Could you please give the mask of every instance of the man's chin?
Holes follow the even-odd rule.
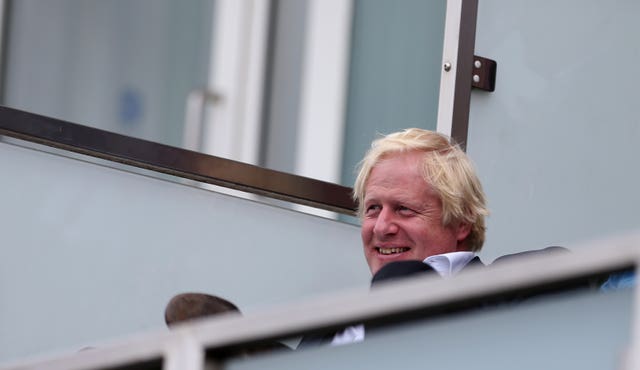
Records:
[[[372,276],[376,274],[381,268],[390,263],[393,262],[409,260],[415,260],[416,258],[412,256],[407,253],[400,253],[391,258],[385,255],[385,258],[376,258],[373,262],[369,264]]]

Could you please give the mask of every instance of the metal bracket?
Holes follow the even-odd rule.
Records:
[[[486,91],[493,92],[495,89],[495,84],[497,64],[496,61],[486,58],[474,55],[473,69],[472,82],[472,87]]]

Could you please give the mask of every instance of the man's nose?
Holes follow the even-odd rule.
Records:
[[[396,233],[398,229],[395,218],[395,213],[391,210],[387,209],[383,209],[379,214],[376,221],[374,228],[374,233],[378,236],[388,235]]]

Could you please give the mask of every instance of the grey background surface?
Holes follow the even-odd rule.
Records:
[[[609,236],[640,228],[640,195],[640,173],[637,161],[640,156],[640,106],[637,99],[640,77],[636,72],[640,51],[638,18],[640,3],[623,0],[605,3],[593,0],[583,1],[543,2],[482,0],[479,4],[475,54],[496,60],[498,64],[495,93],[474,91],[471,98],[468,152],[476,164],[488,198],[491,212],[488,223],[487,239],[482,255],[487,261],[510,251],[540,248],[551,245],[572,246],[582,241]]]
[[[245,312],[349,287],[368,289],[369,272],[361,252],[359,232],[356,226],[279,208],[198,188],[127,172],[0,142],[0,170],[4,174],[0,194],[3,245],[0,251],[0,362],[55,351],[72,351],[137,332],[164,327],[164,307],[174,294],[190,291],[216,294],[233,301]]]
[[[364,342],[334,347],[326,346],[261,358],[233,361],[228,365],[229,370],[273,369],[396,369],[423,369],[427,368],[448,369],[509,370],[516,368],[524,370],[555,369],[615,370],[623,368],[625,352],[630,339],[629,331],[633,299],[631,289],[605,294],[592,293],[555,296],[551,299],[536,299],[512,306],[477,310],[465,315],[452,315],[444,318],[402,325],[368,336]]]

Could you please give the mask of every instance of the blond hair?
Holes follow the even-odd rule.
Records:
[[[424,152],[422,170],[426,185],[431,186],[438,195],[442,204],[442,226],[447,227],[455,223],[466,223],[471,225],[471,230],[465,241],[467,247],[472,251],[480,251],[485,239],[485,222],[484,217],[488,215],[485,197],[482,187],[471,162],[459,146],[446,136],[435,132],[416,128],[411,128],[387,135],[374,141],[364,158],[360,163],[360,168],[354,187],[353,197],[358,203],[358,213],[361,218],[364,213],[362,209],[366,185],[372,170],[379,161],[394,154],[412,152]]]

